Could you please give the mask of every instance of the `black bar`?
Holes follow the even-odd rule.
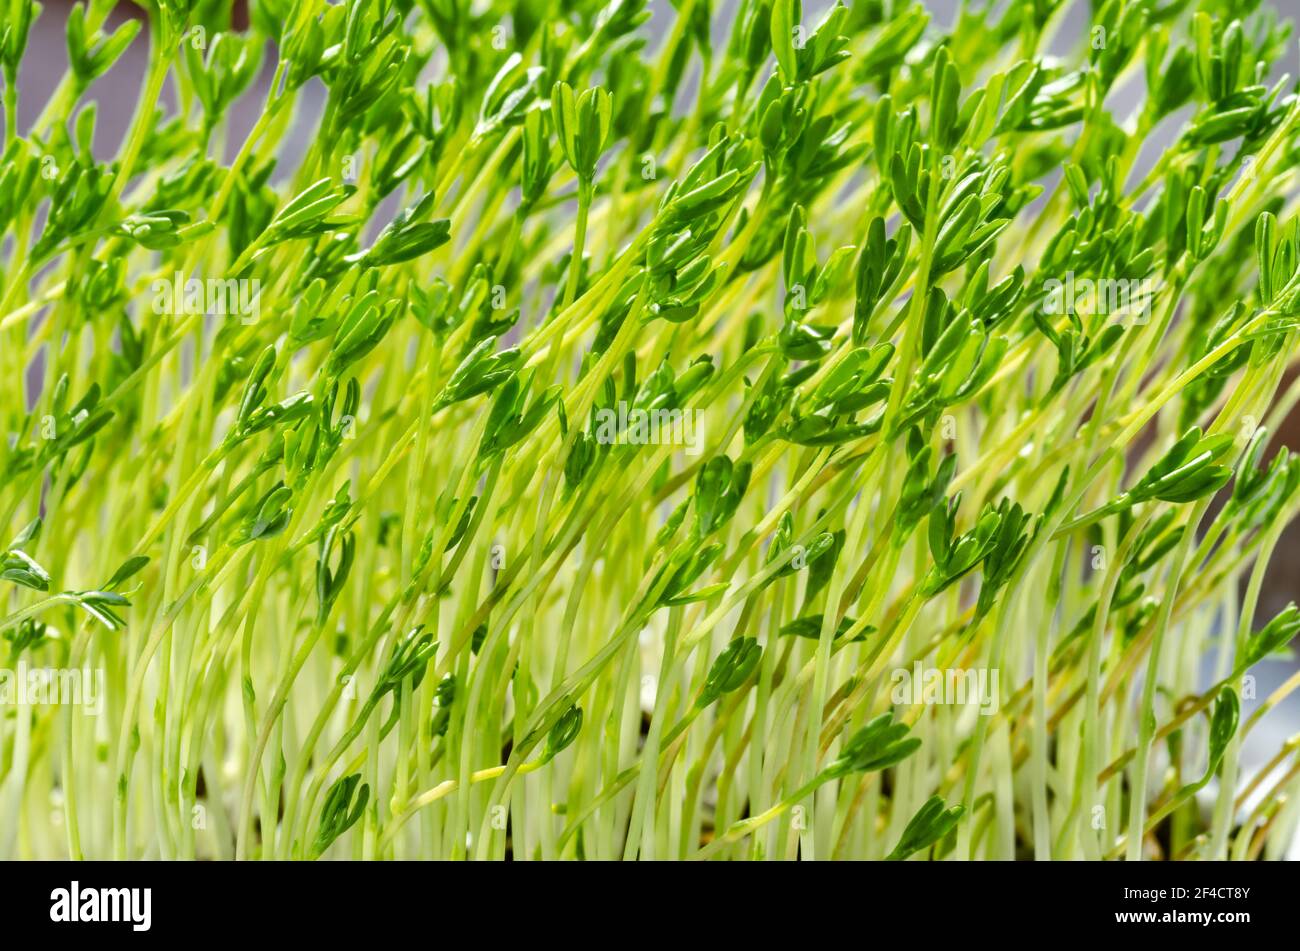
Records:
[[[487,941],[581,931],[609,918],[634,927],[606,934],[664,933],[665,927],[700,927],[731,944],[746,931],[770,938],[804,916],[814,916],[817,929],[875,940],[884,935],[988,934],[990,928],[1049,920],[1063,937],[1140,932],[1149,937],[1194,931],[1227,937],[1263,927],[1278,934],[1296,915],[1294,866],[1284,863],[1091,864],[1085,863],[766,863],[762,864],[438,863],[53,863],[0,863],[0,904],[7,938],[29,933],[109,934],[120,940],[185,937],[322,939],[333,943],[351,938],[373,942],[387,927],[419,935],[431,927],[449,941],[460,924]],[[117,921],[52,920],[71,917],[73,881],[86,916],[117,917]],[[149,889],[146,931],[143,891],[127,894],[120,889]]]

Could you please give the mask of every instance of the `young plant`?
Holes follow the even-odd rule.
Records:
[[[235,29],[230,4],[159,0],[111,31],[115,0],[76,3],[63,20],[70,69],[53,90],[26,85],[40,4],[0,0],[0,380],[0,725],[0,858],[1014,859],[1282,857],[1300,825],[1300,747],[1290,742],[1260,767],[1243,759],[1247,735],[1279,720],[1300,676],[1259,698],[1255,678],[1300,632],[1294,606],[1268,618],[1265,575],[1300,507],[1300,464],[1277,440],[1300,398],[1293,365],[1300,337],[1300,95],[1278,68],[1294,29],[1264,0],[970,3],[943,24],[920,1],[836,3],[815,23],[795,0],[647,6],[644,0],[430,2],[405,0],[251,0],[247,29]],[[119,62],[133,45],[148,51],[129,129],[107,152],[94,97],[131,71]],[[15,689],[18,670],[52,672],[39,693]]]

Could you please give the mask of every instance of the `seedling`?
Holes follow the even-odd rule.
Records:
[[[1295,37],[1266,0],[969,3],[943,24],[919,1],[836,3],[815,19],[795,0],[660,5],[653,23],[645,1],[252,0],[248,29],[235,30],[229,4],[154,0],[144,19],[106,30],[114,0],[88,0],[65,15],[69,72],[53,91],[18,85],[40,4],[0,0],[0,380],[0,667],[102,671],[107,715],[98,721],[71,696],[13,704],[0,678],[0,857],[45,858],[1242,859],[1283,856],[1300,820],[1297,745],[1289,744],[1243,785],[1242,741],[1300,682],[1256,697],[1258,668],[1287,655],[1300,615],[1263,609],[1264,575],[1300,505],[1300,466],[1276,436],[1300,397],[1290,369],[1300,340],[1300,96],[1278,66]],[[106,153],[92,91],[125,81],[130,46],[149,50],[130,128]],[[917,669],[933,687],[894,688]]]

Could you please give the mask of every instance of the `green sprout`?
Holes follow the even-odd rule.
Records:
[[[237,26],[230,3],[153,0],[117,27],[115,0],[55,5],[0,0],[0,662],[0,858],[295,859],[1276,859],[1300,828],[1300,744],[1291,741],[1255,767],[1261,722],[1281,720],[1299,676],[1258,697],[1262,669],[1290,656],[1300,611],[1273,607],[1271,585],[1300,505],[1300,464],[1284,438],[1300,396],[1300,86],[1279,67],[1296,39],[1276,0],[973,0],[943,24],[921,0],[835,2],[814,16],[797,0],[603,0],[251,0]],[[109,717],[90,722],[75,701],[8,703],[4,676],[19,665],[101,675]],[[48,89],[30,78],[51,28],[67,49],[68,71]],[[133,115],[118,144],[99,100],[129,81]]]

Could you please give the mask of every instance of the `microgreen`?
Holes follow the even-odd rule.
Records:
[[[53,90],[26,85],[40,3],[0,0],[0,379],[0,676],[18,664],[103,673],[107,716],[96,722],[74,702],[10,704],[0,679],[0,857],[605,859],[1280,858],[1298,830],[1297,746],[1288,745],[1243,787],[1245,739],[1300,683],[1295,676],[1264,698],[1255,679],[1300,633],[1295,605],[1267,618],[1264,575],[1300,505],[1300,464],[1277,439],[1300,397],[1291,369],[1300,335],[1300,95],[1280,67],[1295,39],[1267,0],[1015,0],[965,3],[949,24],[915,0],[855,0],[806,11],[798,0],[691,0],[650,10],[644,1],[251,0],[247,28],[236,28],[228,2],[161,0],[110,30],[115,0],[86,0],[63,15],[69,71]],[[122,143],[104,155],[96,91],[126,80],[128,48],[147,47],[147,66]]]

